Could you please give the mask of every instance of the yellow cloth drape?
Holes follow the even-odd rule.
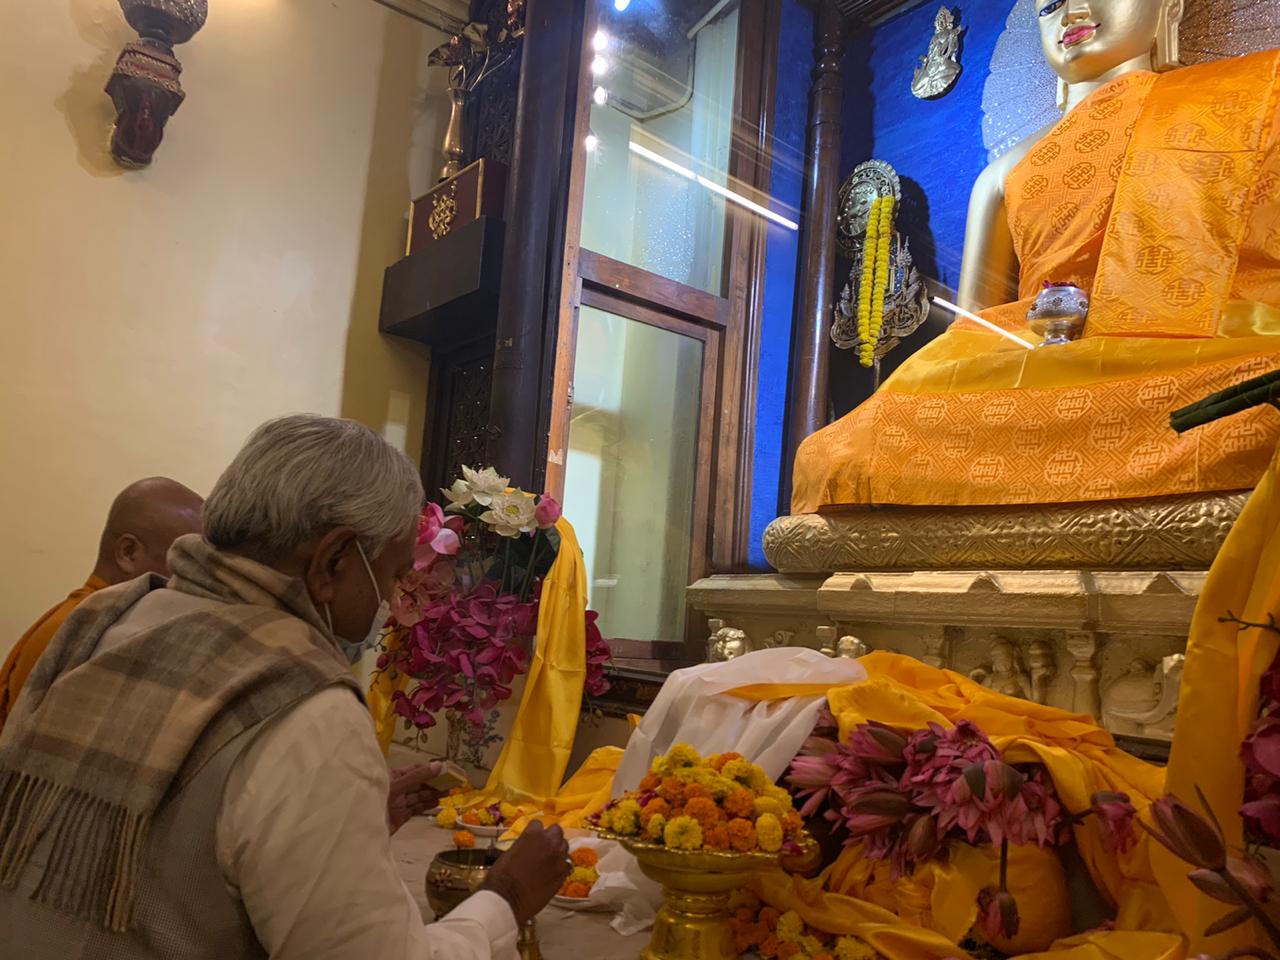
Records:
[[[397,718],[393,708],[393,697],[395,692],[404,690],[408,683],[408,677],[395,671],[389,669],[380,671],[374,676],[366,698],[374,722],[376,738],[384,756],[388,755],[396,724]],[[393,631],[384,642],[387,652],[397,651],[403,641],[403,632]]]
[[[507,802],[541,804],[556,796],[564,778],[579,722],[586,669],[586,625],[587,587],[585,561],[572,526],[562,517],[555,525],[562,541],[555,560],[543,583],[538,618],[536,648],[514,724],[484,791]]]
[[[1233,846],[1241,844],[1241,823],[1236,811],[1243,800],[1244,772],[1237,748],[1257,719],[1260,679],[1275,655],[1280,639],[1272,632],[1219,622],[1229,614],[1250,622],[1266,622],[1268,615],[1280,616],[1280,450],[1229,535],[1212,568],[1197,605],[1188,642],[1166,789],[1198,810],[1195,788],[1202,790]],[[1203,897],[1185,878],[1189,868],[1162,848],[1153,848],[1153,863],[1166,896],[1192,940],[1192,952],[1208,951],[1216,954],[1232,946],[1264,942],[1250,924],[1206,942],[1199,934],[1229,908]]]

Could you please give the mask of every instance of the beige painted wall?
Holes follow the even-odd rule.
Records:
[[[211,0],[208,25],[179,50],[188,99],[173,119],[151,169],[125,173],[105,152],[113,113],[102,89],[120,47],[132,37],[115,0],[0,0],[0,256],[0,542],[5,547],[0,592],[0,657],[34,618],[88,575],[107,504],[119,488],[142,475],[167,474],[205,493],[253,426],[272,416],[301,410],[350,416],[367,423],[418,457],[429,361],[423,348],[381,337],[376,330],[383,268],[402,254],[406,202],[433,182],[443,121],[443,78],[424,67],[435,33],[368,0]]]

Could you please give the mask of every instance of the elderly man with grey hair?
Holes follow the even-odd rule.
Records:
[[[54,638],[0,737],[0,925],[8,948],[27,960],[233,960],[270,957],[274,960],[457,960],[515,956],[517,929],[547,903],[569,870],[561,830],[532,827],[495,865],[485,888],[440,922],[425,926],[396,869],[387,828],[388,773],[349,666],[378,632],[397,579],[411,569],[423,489],[411,463],[363,425],[329,418],[296,415],[267,423],[256,431],[216,484],[204,507],[204,534],[180,538],[169,552],[170,581],[151,575],[101,591],[81,605]]]

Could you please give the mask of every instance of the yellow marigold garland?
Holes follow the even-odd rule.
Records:
[[[864,258],[858,306],[859,357],[862,367],[872,367],[875,357],[875,351],[883,324],[890,263],[890,247],[893,231],[894,199],[891,195],[875,199],[869,212],[863,250]]]

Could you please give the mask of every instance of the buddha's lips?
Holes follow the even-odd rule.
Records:
[[[1087,39],[1091,38],[1097,31],[1099,25],[1093,24],[1079,24],[1070,28],[1064,33],[1060,42],[1065,47],[1073,46],[1082,42]]]

